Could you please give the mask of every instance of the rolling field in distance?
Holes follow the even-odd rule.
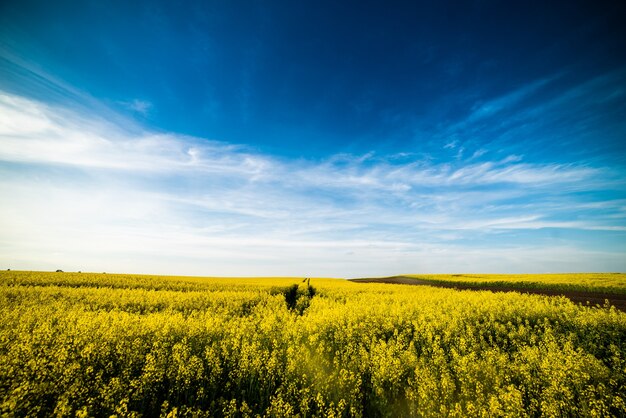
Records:
[[[564,296],[574,302],[589,306],[612,306],[626,313],[626,274],[620,273],[574,273],[572,274],[520,274],[514,275],[494,274],[408,275],[372,278],[349,279],[358,283],[375,283],[417,285],[423,285],[464,290],[488,290],[496,292],[514,292],[554,296]]]
[[[402,276],[439,283],[448,283],[479,287],[496,287],[541,289],[552,290],[560,290],[585,291],[603,293],[626,294],[626,274],[622,273],[569,273],[567,274],[513,274],[509,275],[501,274],[461,274],[445,275],[441,274],[433,275],[406,275]]]
[[[267,278],[228,279],[80,273],[4,272],[0,272],[0,413],[4,416],[231,416],[235,417],[276,416],[326,417],[471,416],[626,416],[626,315],[616,309],[585,307],[561,297],[480,291],[465,291],[427,286],[394,286],[378,283],[358,283],[337,279]],[[623,275],[562,275],[547,284],[559,286],[584,286],[588,289],[624,289]],[[468,281],[491,280],[491,276],[465,276]],[[505,276],[522,283],[526,276]],[[526,283],[538,283],[536,276],[531,276]],[[502,283],[502,275],[491,282]]]

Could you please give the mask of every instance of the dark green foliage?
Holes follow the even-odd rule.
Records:
[[[316,291],[314,287],[310,285],[310,279],[304,279],[308,282],[304,288],[296,284],[283,288],[273,289],[272,294],[282,293],[285,299],[286,306],[290,311],[295,312],[301,315],[309,306],[312,298],[316,295]]]

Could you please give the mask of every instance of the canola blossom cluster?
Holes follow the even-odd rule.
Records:
[[[612,308],[579,306],[562,297],[472,291],[416,286],[355,283],[337,279],[224,279],[66,273],[0,272],[0,415],[4,416],[233,417],[434,417],[445,416],[499,417],[626,416],[626,315]]]

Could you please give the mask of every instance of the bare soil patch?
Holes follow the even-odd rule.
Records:
[[[383,278],[368,278],[350,279],[350,281],[361,283],[381,283],[411,285],[428,286],[448,288],[463,290],[502,292],[515,292],[551,296],[564,296],[574,302],[585,305],[595,306],[597,305],[604,306],[606,301],[620,311],[626,312],[626,295],[603,293],[584,291],[571,291],[540,289],[535,289],[511,286],[510,287],[481,285],[468,285],[453,283],[444,283],[404,276],[394,276]]]

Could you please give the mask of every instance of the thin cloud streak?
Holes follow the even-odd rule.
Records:
[[[523,85],[519,89],[488,100],[480,101],[471,106],[464,116],[433,133],[435,146],[441,142],[454,145],[449,151],[463,150],[472,159],[494,159],[494,154],[528,152],[532,161],[539,161],[548,156],[553,162],[578,160],[584,158],[624,163],[619,153],[615,153],[626,131],[623,122],[625,111],[622,86],[626,78],[626,68],[623,67],[588,79],[572,83],[567,80],[567,72]]]

